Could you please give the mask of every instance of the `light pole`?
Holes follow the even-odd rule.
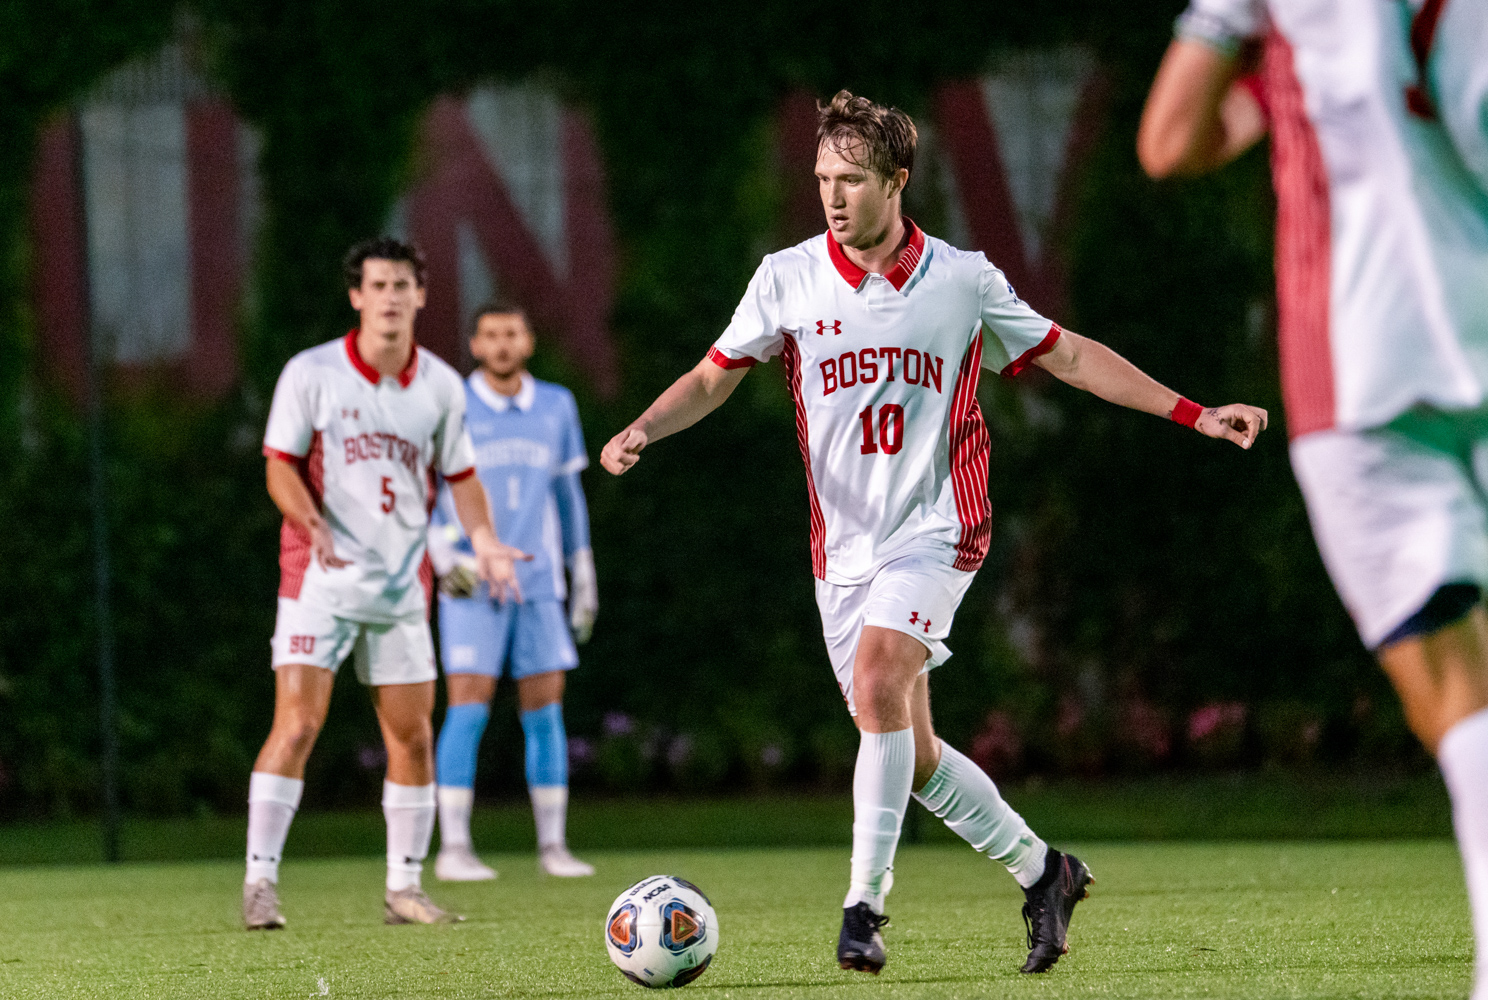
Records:
[[[105,861],[112,863],[120,861],[120,817],[118,787],[117,702],[111,612],[111,572],[108,527],[109,500],[106,471],[102,390],[103,369],[107,362],[107,338],[102,336],[92,316],[87,231],[87,203],[83,159],[85,155],[80,126],[75,116],[71,122],[75,144],[76,186],[80,208],[78,221],[82,232],[84,301],[89,304],[85,319],[88,335],[86,382],[95,604],[103,808],[103,845]]]

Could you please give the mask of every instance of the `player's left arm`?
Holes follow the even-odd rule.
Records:
[[[576,641],[583,645],[591,637],[599,605],[596,573],[590,538],[587,505],[578,470],[556,476],[553,486],[563,543],[564,558],[569,571],[569,604],[570,626]]]
[[[474,549],[479,577],[487,583],[491,596],[499,602],[504,601],[509,593],[520,604],[522,597],[515,573],[515,561],[530,561],[533,556],[499,542],[492,519],[487,495],[478,477],[472,474],[447,482],[457,516]]]
[[[1227,439],[1247,450],[1268,423],[1267,410],[1243,404],[1231,404],[1221,407],[1201,408],[1154,380],[1106,345],[1065,330],[1050,351],[1035,358],[1033,362],[1068,384],[1090,392],[1112,403],[1185,423],[1208,437]]]
[[[1251,88],[1240,79],[1244,57],[1222,52],[1206,42],[1181,38],[1171,42],[1147,99],[1138,131],[1137,152],[1142,168],[1154,179],[1206,173],[1231,162],[1260,140],[1268,130],[1265,112]]]
[[[1268,129],[1263,90],[1254,74],[1270,24],[1266,0],[1191,0],[1174,25],[1175,37],[1164,56],[1144,108],[1137,139],[1138,157],[1145,171],[1154,178],[1204,173],[1225,165],[1258,141]]]
[[[565,417],[563,460],[551,483],[559,520],[564,558],[569,571],[569,597],[568,604],[570,627],[577,643],[584,644],[590,639],[599,606],[597,580],[591,543],[587,504],[581,481],[581,473],[589,464],[576,402],[565,393],[563,410]]]

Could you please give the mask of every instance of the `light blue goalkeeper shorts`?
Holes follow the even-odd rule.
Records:
[[[439,605],[440,642],[444,672],[449,673],[467,673],[499,677],[507,665],[507,673],[514,679],[555,671],[572,669],[578,665],[577,651],[570,631],[564,603],[553,600],[531,601],[519,604],[509,600],[501,603],[479,598],[455,599],[440,594]]]

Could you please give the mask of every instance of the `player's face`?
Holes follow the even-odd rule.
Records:
[[[534,351],[535,339],[521,313],[499,314],[481,315],[470,343],[472,356],[494,375],[504,378],[515,374],[522,370]]]
[[[839,149],[823,143],[816,164],[816,175],[829,229],[839,244],[857,249],[867,249],[882,241],[899,210],[899,196],[908,178],[908,171],[902,169],[894,176],[886,180],[857,161],[866,159],[860,145]]]
[[[411,337],[416,313],[425,305],[425,289],[418,284],[413,267],[409,262],[370,258],[363,262],[361,287],[349,290],[351,306],[359,312],[362,330],[394,340],[405,334]]]

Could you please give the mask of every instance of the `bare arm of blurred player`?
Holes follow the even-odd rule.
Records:
[[[1169,45],[1147,100],[1138,132],[1137,149],[1142,168],[1153,178],[1202,174],[1232,161],[1264,136],[1267,126],[1264,112],[1249,88],[1235,81],[1241,60],[1199,40],[1176,39]]]
[[[514,600],[520,604],[522,597],[515,573],[514,561],[531,561],[532,556],[498,541],[491,516],[487,495],[478,477],[471,475],[448,484],[457,515],[474,551],[479,577],[487,583],[491,596],[499,602],[504,601],[509,591]]]
[[[747,372],[747,368],[726,369],[705,358],[691,371],[684,375],[660,395],[645,412],[606,444],[601,454],[601,464],[609,472],[619,476],[638,461],[640,451],[650,443],[690,427],[722,404],[734,390]]]
[[[295,464],[278,457],[269,457],[266,464],[267,488],[271,498],[285,518],[309,536],[314,557],[322,569],[342,568],[352,563],[335,555],[333,539],[328,524],[322,516]]]
[[[1051,351],[1034,359],[1035,363],[1066,383],[1094,394],[1112,403],[1156,415],[1171,417],[1181,397],[1174,391],[1163,386],[1107,346],[1066,330],[1061,335]],[[1224,438],[1247,450],[1268,423],[1267,410],[1242,404],[1232,404],[1222,407],[1203,409],[1194,426],[1197,431],[1211,438]]]

